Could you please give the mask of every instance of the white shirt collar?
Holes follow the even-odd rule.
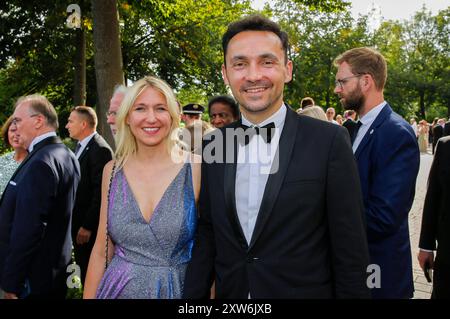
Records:
[[[30,154],[33,150],[35,145],[47,138],[53,136],[57,136],[56,133],[57,132],[52,131],[54,132],[49,132],[38,136],[33,139],[29,147],[28,146],[28,151]]]
[[[77,159],[78,159],[83,152],[87,145],[93,137],[97,132],[95,130],[93,133],[86,137],[82,140],[78,142],[81,146],[79,150],[76,155]]]
[[[79,141],[79,144],[80,142],[82,148],[85,148],[92,138],[97,132],[95,130],[93,133],[83,139],[84,140]]]
[[[378,115],[386,104],[386,101],[383,101],[383,102],[371,109],[370,111],[360,118],[360,120],[364,126],[365,125],[370,124],[369,126],[373,123]]]
[[[367,132],[379,114],[387,103],[384,100],[383,102],[376,106],[358,120],[362,123],[361,128],[357,131],[357,135],[353,143],[352,148],[353,152],[356,153],[356,151],[364,137]]]

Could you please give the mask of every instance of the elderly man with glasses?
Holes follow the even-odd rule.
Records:
[[[12,122],[18,138],[28,150],[29,154],[12,176],[0,201],[0,288],[4,290],[6,299],[25,298],[53,298],[64,299],[66,294],[67,267],[71,260],[72,243],[70,233],[71,217],[76,191],[80,177],[80,171],[78,162],[74,155],[55,134],[58,127],[58,119],[54,106],[42,95],[30,95],[19,99],[16,104]]]

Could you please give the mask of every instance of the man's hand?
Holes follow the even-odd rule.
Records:
[[[92,232],[82,227],[81,226],[77,234],[76,242],[78,245],[82,245],[87,243],[89,240],[91,236]]]
[[[433,269],[434,267],[434,252],[429,252],[421,250],[419,250],[418,256],[418,260],[421,268],[424,270],[426,264],[428,264],[429,268]]]

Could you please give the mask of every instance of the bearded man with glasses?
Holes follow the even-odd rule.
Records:
[[[408,122],[395,113],[384,99],[383,91],[387,76],[387,65],[383,56],[372,48],[363,47],[348,50],[334,60],[338,68],[336,76],[336,86],[334,91],[339,97],[344,109],[356,111],[359,117],[358,126],[352,134],[352,148],[358,165],[366,216],[368,241],[371,263],[380,266],[381,284],[372,289],[372,298],[412,298],[413,294],[412,260],[408,224],[408,214],[414,199],[416,179],[419,168],[419,151],[415,134]]]

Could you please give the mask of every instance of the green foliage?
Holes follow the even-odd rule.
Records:
[[[313,11],[334,12],[340,11],[344,11],[345,9],[349,8],[350,4],[351,3],[346,1],[340,0],[294,0],[291,2],[302,5]]]
[[[343,11],[329,12],[325,13],[318,10],[311,10],[302,4],[295,4],[291,2],[277,1],[274,10],[274,16],[282,17],[279,22],[289,35],[291,44],[291,52],[290,57],[294,65],[293,81],[289,85],[286,92],[286,100],[292,107],[297,108],[301,99],[305,96],[311,96],[317,104],[326,108],[332,106],[336,108],[338,113],[342,110],[338,100],[334,93],[334,72],[333,61],[335,57],[344,51],[356,46],[369,45],[370,41],[367,36],[367,22],[362,19],[355,27],[349,12]]]
[[[58,111],[65,110],[73,106],[72,101],[74,70],[73,60],[75,51],[73,44],[75,35],[73,30],[66,28],[65,23],[67,2],[59,0],[53,1],[28,2],[13,0],[6,0],[0,6],[0,14],[5,14],[0,21],[0,30],[9,30],[0,37],[0,82],[0,121],[11,114],[14,103],[20,96],[37,93],[46,95]],[[93,58],[92,45],[87,55],[87,70],[88,94],[87,105],[95,105],[95,75],[93,69]],[[78,1],[82,9],[83,14],[89,12],[89,1]],[[63,137],[68,135],[64,128],[66,121],[60,121],[60,128],[59,132]],[[87,38],[92,38],[90,33]],[[90,19],[87,14],[86,19]]]

